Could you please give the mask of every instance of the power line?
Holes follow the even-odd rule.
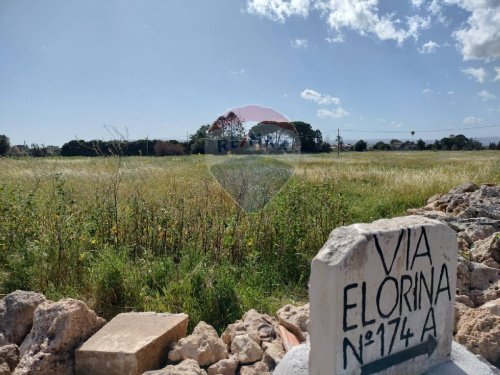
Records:
[[[421,130],[412,129],[417,133],[423,133],[446,132],[453,131],[468,130],[472,130],[486,128],[500,127],[500,123],[499,125],[474,126],[474,127],[453,128],[443,129]],[[365,130],[345,129],[341,129],[342,132],[368,133],[408,133],[408,130],[402,131],[404,130]]]

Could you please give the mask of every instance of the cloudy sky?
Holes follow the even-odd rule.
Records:
[[[61,144],[72,139],[110,139],[107,127],[116,128],[130,139],[144,138],[181,139],[232,107],[254,104],[275,108],[292,120],[308,121],[333,140],[338,127],[346,138],[409,138],[411,129],[424,139],[433,139],[460,132],[473,137],[500,135],[500,127],[485,127],[500,124],[500,0],[157,0],[134,1],[130,0],[1,0],[0,5],[0,134],[8,134],[13,144],[26,143]],[[366,133],[370,129],[389,133]]]

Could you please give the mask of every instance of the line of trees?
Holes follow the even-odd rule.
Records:
[[[421,138],[415,143],[412,141],[401,141],[397,139],[393,139],[388,143],[381,141],[375,143],[372,147],[368,147],[367,142],[363,140],[360,140],[351,148],[355,151],[365,151],[369,149],[376,151],[407,151],[430,150],[450,151],[461,150],[483,150],[484,148],[481,143],[471,138],[468,138],[461,134],[458,135],[451,135],[440,140],[436,140],[432,143],[426,144]],[[499,144],[491,143],[488,148],[492,150],[500,149],[500,141]]]
[[[202,126],[185,142],[180,142],[176,140],[149,140],[145,139],[133,141],[119,140],[106,141],[96,140],[89,141],[79,140],[73,140],[66,143],[60,148],[56,146],[49,146],[34,144],[30,146],[20,145],[11,146],[9,138],[5,135],[0,135],[0,155],[41,157],[50,156],[109,156],[113,155],[130,156],[163,156],[191,154],[205,154],[205,143],[209,129],[213,125],[207,124]],[[334,146],[338,143],[341,150],[360,151],[370,150],[379,151],[403,151],[436,150],[444,151],[451,150],[480,150],[485,149],[481,143],[473,139],[460,134],[458,135],[451,135],[427,144],[421,138],[416,142],[393,139],[388,143],[380,141],[371,146],[364,140],[360,140],[353,145],[345,145],[341,136],[337,137]],[[320,130],[314,130],[310,124],[300,121],[292,122],[300,138],[302,153],[309,153],[328,152],[332,151],[332,145],[324,141]],[[500,140],[498,144],[490,143],[486,148],[492,150],[500,150]],[[242,133],[239,128],[233,133],[239,137]]]

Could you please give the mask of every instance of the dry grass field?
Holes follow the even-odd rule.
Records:
[[[28,158],[16,159],[0,158],[0,294],[23,288],[45,293],[49,298],[72,297],[84,300],[101,315],[109,318],[118,312],[131,310],[182,311],[191,315],[191,325],[202,319],[221,329],[251,307],[270,313],[285,303],[306,300],[310,260],[324,243],[330,231],[341,225],[404,214],[406,209],[423,205],[428,197],[467,181],[478,183],[500,183],[500,151],[475,152],[373,152],[357,153],[305,155],[292,161],[296,172],[262,210],[247,212],[238,207],[213,177],[203,156],[151,158]]]

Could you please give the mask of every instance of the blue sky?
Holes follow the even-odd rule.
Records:
[[[433,139],[459,132],[423,133],[427,130],[455,128],[474,128],[460,132],[475,137],[500,135],[500,128],[480,128],[500,124],[500,0],[490,0],[194,0],[99,1],[95,0],[1,0],[0,5],[0,133],[9,136],[12,144],[35,143],[60,145],[72,139],[108,139],[112,137],[106,127],[116,128],[130,139],[145,138],[180,139],[229,109],[250,103],[275,108],[292,120],[307,121],[333,140],[339,127],[346,139],[410,138],[409,132],[414,128],[416,138]],[[365,133],[360,130],[384,130],[390,133]]]

